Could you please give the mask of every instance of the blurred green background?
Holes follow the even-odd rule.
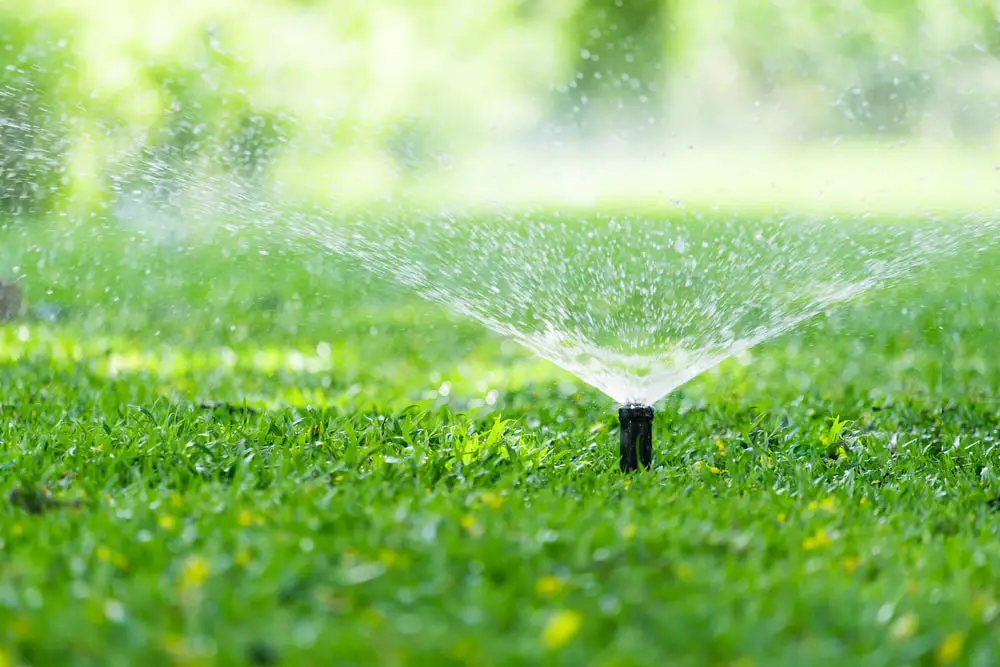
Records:
[[[502,175],[472,168],[467,155],[488,155],[477,164],[517,163],[511,153],[561,155],[549,172],[579,163],[574,146],[598,162],[608,154],[657,155],[671,145],[719,143],[726,158],[704,158],[703,172],[717,175],[717,163],[742,153],[733,145],[852,145],[870,163],[872,145],[904,141],[987,158],[966,164],[968,173],[981,174],[995,159],[1000,92],[1000,36],[996,3],[986,0],[845,0],[839,1],[731,0],[386,0],[6,0],[0,10],[0,212],[23,215],[107,211],[135,192],[170,199],[173,184],[201,170],[243,186],[280,183],[298,192],[343,202],[434,191],[436,179],[481,184]],[[750,197],[767,185],[753,182]],[[581,191],[579,178],[564,189]],[[795,160],[788,174],[804,172]]]

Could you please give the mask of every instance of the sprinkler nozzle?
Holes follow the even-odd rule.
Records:
[[[620,434],[620,467],[622,472],[629,473],[638,469],[640,465],[645,468],[650,468],[652,461],[652,425],[655,412],[651,406],[635,404],[628,404],[619,408]]]

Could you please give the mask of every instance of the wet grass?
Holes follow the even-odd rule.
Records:
[[[655,469],[627,479],[617,472],[615,406],[565,375],[438,309],[326,259],[289,251],[261,255],[254,245],[189,247],[182,239],[163,245],[19,226],[3,231],[0,270],[19,266],[29,312],[0,331],[0,664],[389,664],[800,665],[995,664],[998,649],[1000,360],[994,352],[1000,304],[998,254],[939,266],[912,284],[868,297],[706,374],[670,397],[657,413]]]

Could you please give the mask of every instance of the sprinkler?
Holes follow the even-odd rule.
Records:
[[[652,425],[655,412],[651,406],[635,404],[627,404],[619,408],[620,434],[620,467],[622,472],[629,473],[638,469],[640,465],[645,468],[650,468],[652,460]]]

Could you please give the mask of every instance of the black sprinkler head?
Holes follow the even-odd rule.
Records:
[[[629,473],[638,469],[640,465],[645,468],[650,468],[652,460],[652,425],[655,412],[651,406],[632,404],[628,404],[619,408],[620,434],[620,467],[622,472]]]

